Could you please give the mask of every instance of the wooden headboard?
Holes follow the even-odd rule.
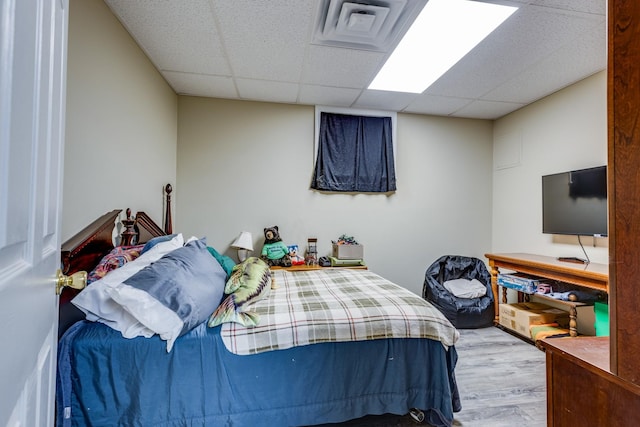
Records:
[[[62,244],[61,249],[61,269],[65,275],[69,275],[79,271],[92,271],[100,260],[114,248],[113,237],[114,229],[122,209],[116,209],[104,214]],[[131,217],[131,210],[127,209],[127,218],[122,220],[123,228],[120,240],[122,245],[143,244],[152,238],[172,233],[171,200],[171,184],[166,184],[165,189],[165,202],[166,206],[164,228],[159,227],[145,212],[137,212],[135,217]],[[84,314],[68,302],[80,291],[70,288],[64,288],[60,297],[60,310],[59,337],[70,325],[83,318]]]
[[[95,267],[102,257],[114,248],[112,237],[116,221],[122,211],[120,208],[106,213],[94,221],[62,244],[61,249],[61,262],[63,274],[71,274],[78,271],[90,271]],[[132,218],[130,214],[131,210],[127,208],[127,218],[122,220],[124,227],[122,237],[122,245],[142,244],[154,237],[165,235],[172,233],[171,199],[172,186],[168,183],[165,187],[165,202],[166,206],[164,228],[159,227],[145,212],[140,211]],[[134,233],[128,236],[124,233]]]
[[[62,270],[64,274],[71,274],[81,270],[89,271],[98,263],[100,259],[114,247],[112,240],[113,230],[116,225],[115,221],[122,210],[114,210],[101,216],[75,235],[62,244],[61,249],[61,258]]]

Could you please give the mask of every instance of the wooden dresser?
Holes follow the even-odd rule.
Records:
[[[572,338],[549,338],[542,340],[542,346],[546,353],[547,413],[547,427],[561,427],[572,426],[589,427],[640,426],[640,386],[624,380],[610,371],[610,349],[608,337],[581,337]]]

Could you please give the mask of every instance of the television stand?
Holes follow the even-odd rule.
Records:
[[[587,264],[590,262],[586,260],[576,257],[558,257],[557,260],[563,262],[569,262],[583,264]]]
[[[574,285],[580,288],[588,288],[609,294],[608,265],[593,262],[581,265],[569,262],[561,262],[555,257],[521,253],[504,253],[502,254],[485,254],[489,261],[493,296],[494,294],[495,314],[494,324],[499,325],[499,303],[507,303],[507,287],[502,289],[502,299],[499,294],[498,277],[500,269],[508,270],[559,281]]]

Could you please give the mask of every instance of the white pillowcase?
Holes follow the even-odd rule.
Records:
[[[177,234],[173,239],[157,244],[134,260],[127,263],[121,267],[110,272],[101,279],[94,282],[76,296],[71,302],[85,313],[87,320],[103,323],[121,332],[125,338],[133,338],[137,336],[151,337],[155,332],[146,327],[111,298],[110,289],[114,288],[145,267],[158,260],[168,253],[183,246],[184,242],[182,234]]]
[[[482,284],[479,280],[475,279],[467,280],[469,279],[456,279],[447,281],[442,284],[449,292],[459,298],[464,298],[468,299],[481,297],[485,295],[487,290],[484,284]]]

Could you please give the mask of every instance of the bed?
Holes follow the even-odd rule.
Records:
[[[284,270],[268,271],[276,286],[244,309],[258,315],[256,325],[250,328],[231,321],[210,327],[212,317],[184,331],[171,345],[161,334],[124,338],[123,333],[99,321],[77,320],[64,325],[59,345],[56,408],[58,426],[297,426],[342,422],[371,414],[406,414],[413,408],[419,409],[426,423],[437,426],[450,426],[460,406],[454,371],[457,358],[454,344],[459,334],[443,316],[422,299],[370,271],[325,269],[296,272]],[[79,265],[98,264],[104,255],[120,249],[109,244],[112,213],[94,222],[81,238],[70,239],[75,249],[67,245],[64,259],[66,273],[73,273]],[[389,316],[380,311],[370,312],[375,288],[404,322],[385,326]],[[167,231],[152,227],[147,243]],[[412,318],[414,310],[424,317],[424,306],[430,321]],[[101,256],[83,254],[82,248],[99,251]],[[109,273],[105,277],[136,263],[133,261]],[[78,295],[83,294],[101,282],[96,281]],[[353,323],[353,318],[367,318],[364,323]],[[138,249],[148,239],[138,237]],[[342,300],[334,294],[347,294]],[[351,297],[353,290],[361,296]]]

